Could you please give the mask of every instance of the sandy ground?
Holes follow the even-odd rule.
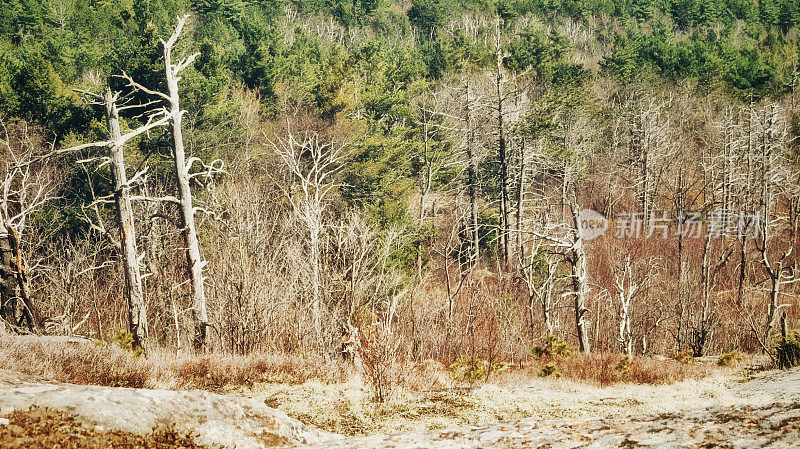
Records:
[[[423,392],[396,391],[387,404],[379,405],[371,403],[369,390],[357,379],[346,384],[330,385],[317,382],[308,382],[300,385],[268,384],[256,386],[251,392],[243,392],[302,421],[333,432],[349,435],[364,435],[441,429],[456,426],[500,423],[523,419],[548,420],[622,417],[640,414],[665,413],[691,408],[738,406],[752,403],[756,398],[744,398],[731,388],[743,379],[732,370],[719,370],[705,379],[686,381],[671,385],[645,385],[619,384],[602,388],[562,379],[543,379],[509,375],[497,383],[485,384],[473,390],[458,390]]]
[[[550,388],[535,386],[498,391],[493,387],[485,387],[475,393],[479,396],[486,395],[492,403],[509,401],[533,414],[528,418],[440,430],[375,435],[334,441],[320,447],[331,449],[430,448],[593,448],[620,447],[682,448],[713,447],[744,448],[800,448],[800,367],[791,370],[767,372],[745,381],[722,375],[698,382],[686,382],[670,386],[650,387],[623,385],[601,389],[566,384]],[[553,413],[569,416],[555,419],[545,418]],[[510,410],[509,405],[495,409]]]

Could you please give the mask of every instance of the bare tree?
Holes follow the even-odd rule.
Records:
[[[531,327],[535,321],[534,316],[534,310],[538,308],[541,313],[545,330],[548,335],[553,335],[555,331],[555,324],[553,314],[558,306],[559,298],[555,291],[557,277],[558,259],[544,249],[544,239],[532,239],[526,260],[520,262],[520,272],[528,293],[528,310]],[[519,255],[520,259],[524,256],[520,250]]]
[[[626,254],[624,260],[619,262],[615,267],[615,277],[614,284],[618,297],[617,307],[619,322],[619,328],[617,338],[622,352],[630,358],[633,354],[633,346],[635,338],[633,324],[635,309],[639,298],[646,290],[651,282],[656,276],[658,268],[655,258],[634,260],[633,261],[630,254]]]
[[[181,108],[178,82],[182,78],[178,75],[193,63],[200,53],[195,53],[174,63],[172,53],[186,22],[188,15],[179,18],[175,30],[167,41],[162,40],[166,79],[167,93],[153,91],[136,82],[129,75],[122,73],[130,86],[161,98],[169,105],[167,114],[172,132],[172,149],[178,187],[178,198],[162,198],[178,204],[189,272],[192,301],[191,312],[193,332],[192,345],[195,352],[204,349],[206,344],[207,330],[210,325],[208,314],[203,271],[206,263],[202,258],[195,221],[196,212],[203,210],[194,205],[190,180],[199,176],[210,177],[223,171],[221,161],[217,160],[206,166],[198,157],[187,157],[183,139],[182,118],[185,112]],[[200,172],[192,173],[192,166],[197,162],[203,167]]]
[[[465,147],[467,159],[467,187],[470,207],[469,224],[472,245],[470,258],[476,265],[480,260],[480,233],[478,216],[479,212],[477,200],[478,190],[478,161],[476,135],[476,127],[474,114],[476,109],[476,102],[469,79],[467,79],[464,85],[465,96],[464,109],[464,121],[466,132],[466,138]]]
[[[670,122],[667,115],[669,101],[661,103],[644,93],[634,92],[634,97],[625,111],[618,117],[622,124],[615,129],[623,134],[618,140],[624,145],[627,154],[626,163],[632,173],[632,182],[645,219],[649,219],[653,213],[655,201],[662,178],[674,155],[670,126]]]
[[[466,170],[466,190],[469,209],[465,230],[468,236],[469,258],[472,264],[477,264],[480,259],[480,237],[479,220],[480,206],[477,201],[480,189],[478,168],[481,157],[479,137],[479,129],[483,118],[482,113],[485,107],[484,97],[476,92],[476,82],[472,74],[466,74],[458,87],[451,89],[451,96],[454,101],[454,109],[458,111],[455,115],[447,115],[457,123],[453,128],[454,131],[459,132],[462,136],[461,146],[464,157],[463,165]]]
[[[325,213],[327,209],[330,194],[337,185],[333,177],[341,168],[346,155],[345,150],[347,145],[325,142],[317,132],[307,132],[297,136],[287,124],[286,137],[276,136],[270,143],[272,148],[288,168],[299,185],[300,192],[286,191],[286,195],[308,232],[309,265],[311,269],[310,278],[314,327],[319,345],[324,341],[322,325],[323,279],[322,239],[325,228]]]
[[[4,137],[0,141],[3,152],[3,165],[0,174],[0,263],[0,321],[14,328],[24,325],[27,329],[41,332],[43,327],[42,318],[30,295],[27,263],[23,239],[27,238],[27,226],[29,217],[53,197],[54,184],[41,167],[42,157],[36,154],[36,148],[28,133],[27,124],[21,124],[15,138],[11,137],[7,123],[0,119]],[[17,319],[18,310],[21,316]]]
[[[115,244],[122,258],[125,281],[125,298],[128,306],[129,330],[133,337],[132,345],[134,349],[141,349],[148,333],[147,314],[144,302],[144,296],[140,266],[140,257],[137,247],[131,192],[132,188],[141,181],[148,168],[143,169],[128,178],[124,155],[124,146],[131,139],[153,129],[168,124],[168,118],[164,109],[146,110],[147,122],[143,125],[123,133],[120,124],[120,111],[150,106],[152,103],[119,106],[120,94],[107,88],[103,96],[86,91],[79,91],[90,104],[103,105],[105,112],[108,140],[80,145],[59,151],[63,153],[94,147],[105,147],[107,151],[106,155],[90,160],[100,160],[102,165],[110,164],[112,174],[113,198],[116,214],[116,223],[119,230],[119,240]],[[96,208],[96,203],[108,201],[108,198],[98,198],[92,206]]]
[[[497,121],[497,149],[499,158],[500,172],[500,227],[499,231],[500,259],[504,265],[508,263],[510,257],[508,237],[510,209],[509,178],[509,156],[507,147],[506,112],[505,102],[508,95],[505,91],[505,86],[507,82],[505,70],[503,66],[504,50],[503,29],[505,25],[501,15],[497,13],[495,23],[494,50],[495,55],[494,78],[494,109]]]
[[[588,320],[586,315],[589,311],[587,304],[589,285],[587,266],[587,257],[584,247],[584,241],[580,231],[580,211],[573,194],[569,207],[572,218],[572,226],[568,232],[568,240],[571,244],[565,253],[565,259],[569,264],[571,270],[572,292],[574,303],[575,322],[580,352],[591,353],[588,330]]]

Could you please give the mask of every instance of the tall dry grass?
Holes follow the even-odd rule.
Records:
[[[577,354],[561,359],[542,358],[534,361],[525,368],[533,375],[538,375],[546,364],[553,363],[563,378],[580,381],[600,386],[604,386],[620,383],[650,384],[654,385],[670,384],[690,379],[699,379],[710,375],[716,366],[702,363],[682,363],[676,360],[660,357],[633,357],[628,365],[623,361],[626,357],[617,353],[596,352],[589,354]]]
[[[178,357],[167,352],[157,351],[137,357],[113,344],[97,344],[89,340],[54,337],[0,335],[0,369],[7,369],[69,383],[142,388],[191,389],[197,388],[214,390],[227,386],[251,386],[255,383],[265,382],[301,383],[313,378],[325,382],[340,382],[348,375],[348,368],[342,363],[331,362],[313,355],[285,354],[257,354],[238,356],[216,353]]]
[[[56,337],[13,336],[0,334],[0,368],[69,383],[141,388],[194,389],[218,390],[224,387],[250,387],[258,383],[278,383],[299,384],[313,379],[326,383],[343,383],[358,370],[353,365],[340,361],[333,361],[311,354],[254,354],[245,356],[216,353],[178,357],[163,351],[156,351],[137,357],[113,344],[97,344],[87,340]],[[537,378],[546,364],[554,363],[561,377],[601,386],[624,382],[643,384],[667,384],[708,376],[717,366],[712,364],[689,363],[658,357],[634,357],[628,366],[620,366],[623,355],[610,353],[577,354],[564,358],[540,358],[527,363],[522,370],[515,370],[514,376]],[[393,379],[408,391],[426,391],[448,389],[457,383],[445,365],[436,361],[413,362],[398,360],[392,364]]]

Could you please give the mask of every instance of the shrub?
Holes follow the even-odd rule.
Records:
[[[539,372],[537,376],[544,378],[552,376],[559,378],[562,376],[562,373],[558,371],[557,366],[552,362],[544,365]]]
[[[399,348],[399,341],[386,327],[379,323],[375,323],[363,330],[359,350],[362,362],[363,372],[373,391],[374,400],[382,403],[389,399],[392,390],[397,382],[395,370],[397,355]]]
[[[477,382],[481,380],[486,380],[491,372],[499,373],[508,370],[511,364],[491,360],[487,360],[475,357],[465,355],[458,358],[454,363],[450,365],[450,371],[451,375],[455,380],[469,384],[471,388]]]
[[[579,353],[571,357],[558,362],[558,367],[564,378],[586,382],[597,385],[603,386],[621,382],[629,382],[637,384],[669,384],[689,379],[698,379],[708,375],[714,367],[703,364],[686,364],[670,359],[643,356],[630,359],[629,363],[624,361],[624,355],[599,352],[588,354]],[[545,364],[535,365],[534,375]]]
[[[188,388],[219,389],[225,387],[250,386],[257,382],[276,382],[301,383],[312,378],[327,382],[342,381],[348,373],[344,364],[314,356],[276,353],[266,353],[241,356],[216,353],[175,357],[174,353],[152,351],[136,359],[116,344],[62,337],[0,336],[0,369],[7,369],[27,374],[38,375],[69,383],[146,388],[184,389]]]
[[[453,378],[458,381],[468,383],[472,385],[487,374],[489,369],[487,361],[476,357],[468,356],[460,356],[454,363],[450,365],[450,371]]]
[[[779,369],[785,369],[800,365],[800,330],[794,330],[789,332],[786,337],[782,337],[778,342],[775,349],[776,355],[776,359]]]
[[[539,358],[569,358],[574,352],[574,348],[564,341],[556,336],[551,334],[547,338],[545,342],[542,346],[534,346],[533,351],[534,355]]]
[[[694,359],[692,349],[687,348],[674,355],[673,359],[681,363],[685,364],[692,363]]]
[[[720,366],[730,366],[736,363],[743,361],[744,359],[736,350],[721,355],[717,363]]]
[[[122,330],[115,335],[112,340],[114,343],[122,349],[131,353],[134,357],[138,357],[143,354],[143,350],[139,349],[133,350],[133,334],[125,330]]]
[[[632,362],[630,357],[625,356],[618,362],[614,368],[614,370],[624,377],[628,377],[630,375]]]

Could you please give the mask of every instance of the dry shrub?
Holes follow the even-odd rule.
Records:
[[[632,359],[631,368],[630,381],[635,383],[644,384],[670,384],[690,379],[699,379],[707,376],[711,374],[713,367],[708,365],[700,364],[684,364],[673,360],[647,357],[641,357]]]
[[[414,363],[410,362],[403,365],[402,384],[408,391],[419,392],[423,392],[438,391],[452,388],[453,384],[449,369],[442,363],[429,358],[420,362]]]
[[[114,386],[182,389],[187,388],[218,389],[227,386],[250,386],[259,382],[276,382],[301,383],[312,378],[330,382],[343,380],[347,374],[344,364],[327,361],[315,356],[289,354],[258,354],[243,356],[212,354],[178,357],[165,352],[156,352],[136,358],[131,353],[111,344],[96,344],[86,340],[56,337],[14,336],[0,336],[0,369],[7,369],[69,383]]]
[[[38,375],[59,381],[81,384],[92,384],[128,387],[144,387],[149,376],[148,366],[116,346],[105,344],[95,344],[87,340],[52,337],[20,336],[0,336],[0,368],[12,370],[28,374]]]
[[[744,361],[744,357],[741,356],[738,352],[734,350],[724,354],[719,357],[717,364],[724,367],[730,366],[738,363]]]
[[[399,344],[399,340],[384,326],[380,323],[376,323],[362,330],[362,335],[358,352],[361,358],[361,366],[365,379],[369,383],[376,401],[382,403],[389,399],[392,391],[398,382],[399,371],[396,366]]]
[[[153,366],[151,383],[172,388],[184,388],[219,389],[226,386],[251,386],[256,383],[269,382],[302,383],[310,379],[318,379],[324,381],[338,381],[344,379],[345,371],[342,365],[324,360],[316,356],[289,354],[256,354],[245,356],[240,356],[221,354],[208,354],[175,358],[167,354],[162,354],[148,357],[149,360],[159,360]]]
[[[800,330],[795,329],[781,338],[777,343],[775,349],[778,367],[781,369],[787,369],[795,366],[800,365]]]
[[[688,364],[694,361],[693,353],[691,349],[687,348],[674,355],[673,359],[683,364]]]
[[[626,357],[620,354],[600,353],[580,354],[558,361],[556,365],[559,372],[567,379],[578,380],[602,386],[623,382],[630,382],[640,384],[669,384],[689,379],[701,378],[710,374],[711,368],[703,365],[689,364],[683,364],[674,360],[649,357],[635,357],[627,363],[622,362]],[[545,365],[552,362],[544,359],[531,367],[531,371],[541,372]]]

